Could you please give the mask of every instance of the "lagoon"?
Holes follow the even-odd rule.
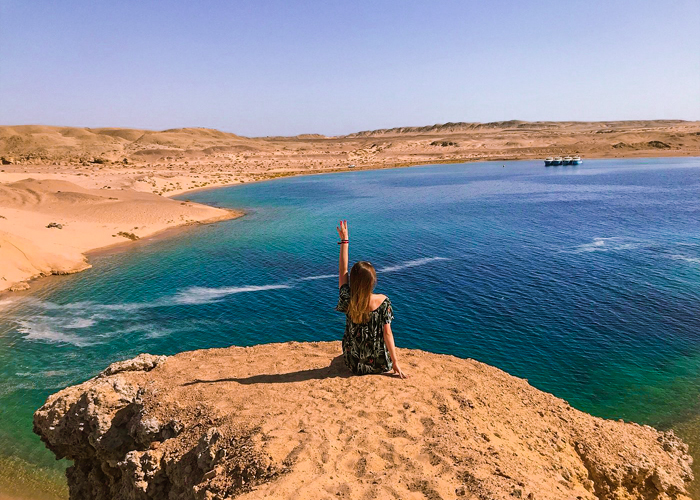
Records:
[[[55,391],[93,376],[109,363],[142,353],[167,354],[203,348],[291,341],[334,340],[342,337],[344,318],[333,310],[337,299],[337,219],[350,221],[350,261],[370,260],[378,270],[377,292],[390,295],[396,317],[393,326],[397,345],[476,359],[498,367],[597,416],[630,420],[664,429],[675,428],[692,440],[700,425],[700,158],[586,160],[582,166],[550,168],[528,161],[442,165],[300,177],[192,193],[180,198],[225,207],[246,209],[245,218],[185,229],[172,238],[136,244],[120,252],[105,252],[91,258],[94,267],[80,274],[43,280],[28,294],[4,295],[0,305],[0,470],[24,470],[28,483],[55,482],[60,496],[62,467],[31,432],[33,412]],[[0,474],[0,492],[12,493],[12,473]]]

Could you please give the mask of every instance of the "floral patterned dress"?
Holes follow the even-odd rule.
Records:
[[[383,325],[391,323],[394,317],[390,299],[386,298],[378,308],[371,312],[368,322],[363,324],[354,324],[346,314],[346,323],[342,346],[345,363],[353,373],[358,374],[382,373],[392,370],[392,361],[384,343],[383,332]],[[347,313],[350,300],[350,288],[348,284],[340,286],[338,303],[336,311]]]

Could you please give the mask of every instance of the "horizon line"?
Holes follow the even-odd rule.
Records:
[[[319,136],[325,138],[334,138],[345,137],[357,134],[365,134],[375,132],[381,132],[396,131],[402,129],[415,129],[423,129],[427,131],[432,128],[439,127],[470,125],[494,125],[511,123],[516,124],[584,124],[624,123],[653,122],[692,123],[700,122],[700,119],[694,120],[662,118],[655,119],[591,120],[535,120],[535,121],[515,119],[481,122],[477,121],[471,122],[465,121],[437,123],[425,125],[407,125],[360,130],[338,135],[328,135],[317,132],[306,132],[290,135],[280,135],[248,136],[216,128],[201,126],[190,126],[156,129],[125,126],[99,126],[95,127],[87,126],[56,125],[36,123],[20,124],[0,124],[0,128],[25,127],[40,127],[67,128],[91,130],[119,129],[128,130],[135,130],[147,132],[165,132],[178,131],[190,129],[209,130],[251,139],[278,138],[290,138],[304,136]]]

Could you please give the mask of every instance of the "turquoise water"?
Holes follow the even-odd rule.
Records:
[[[90,377],[111,362],[145,352],[169,354],[192,349],[282,341],[339,340],[345,320],[333,311],[337,290],[337,219],[349,219],[352,260],[371,260],[379,271],[377,291],[391,296],[396,318],[393,325],[398,345],[477,359],[510,372],[590,413],[668,428],[699,418],[700,409],[700,159],[588,160],[580,167],[543,168],[539,161],[418,167],[300,177],[189,194],[181,197],[224,207],[245,208],[249,213],[241,219],[185,230],[175,238],[136,245],[125,251],[93,257],[93,268],[81,274],[44,280],[31,294],[0,298],[0,453],[42,467],[59,468],[31,431],[31,414],[54,391]]]

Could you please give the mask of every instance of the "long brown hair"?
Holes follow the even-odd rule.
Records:
[[[359,261],[353,265],[350,274],[349,281],[351,294],[347,314],[352,322],[358,324],[366,323],[369,319],[369,312],[371,294],[376,284],[376,272],[372,264],[366,261]]]

